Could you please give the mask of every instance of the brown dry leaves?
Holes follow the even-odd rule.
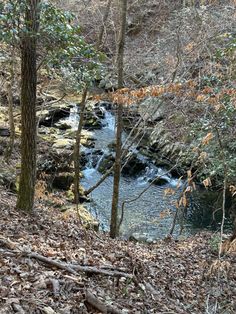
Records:
[[[173,240],[164,240],[152,245],[110,239],[105,235],[83,230],[75,217],[70,217],[66,220],[61,219],[62,213],[38,206],[34,214],[29,216],[18,212],[13,209],[14,197],[9,197],[6,192],[2,191],[0,197],[1,218],[0,227],[2,239],[7,239],[7,243],[0,242],[0,313],[23,313],[32,314],[41,313],[51,314],[98,313],[95,309],[86,305],[85,298],[86,291],[91,291],[100,300],[104,303],[114,306],[124,313],[204,313],[206,308],[211,308],[217,303],[217,313],[234,313],[236,304],[236,280],[235,255],[230,253],[224,256],[220,266],[215,262],[217,254],[211,252],[211,234],[202,234],[177,242]],[[100,267],[107,269],[118,269],[136,276],[138,283],[125,278],[117,279],[101,276],[89,276],[82,273],[78,276],[73,275],[18,254],[14,253],[16,245],[26,251],[33,251],[62,262]]]

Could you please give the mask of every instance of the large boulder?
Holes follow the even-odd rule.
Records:
[[[101,129],[103,126],[102,122],[100,120],[96,115],[94,112],[89,112],[89,111],[85,114],[83,128],[88,130],[92,130]]]
[[[133,153],[130,153],[126,158],[124,165],[122,169],[122,174],[128,176],[136,176],[142,171],[146,169],[147,164],[138,158],[137,154]]]
[[[82,222],[83,226],[87,229],[92,229],[96,231],[100,230],[99,229],[99,223],[90,213],[83,205],[79,205],[79,216]],[[71,215],[77,215],[77,213],[75,211],[75,206],[73,205],[66,205],[64,206],[63,206],[59,209],[63,212],[71,212]]]
[[[86,202],[90,202],[90,200],[89,196],[86,196],[85,193],[85,189],[80,184],[79,189],[79,202],[82,203]],[[73,183],[71,187],[66,193],[66,194],[68,201],[72,202],[73,204],[75,201],[74,189],[74,185]]]
[[[109,169],[113,166],[115,159],[113,155],[111,154],[104,154],[104,155],[101,159],[99,163],[97,168],[99,172],[101,172],[103,174]]]

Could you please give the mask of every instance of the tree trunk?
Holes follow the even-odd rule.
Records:
[[[36,90],[37,86],[36,51],[36,47],[37,39],[36,35],[39,25],[39,8],[40,0],[26,0],[25,29],[21,39],[21,171],[19,189],[17,203],[17,208],[21,210],[32,211],[34,203],[35,186],[36,176]]]
[[[114,167],[114,174],[113,193],[111,213],[110,234],[110,238],[115,238],[118,234],[118,210],[119,194],[119,190],[121,170],[121,164],[122,142],[122,103],[119,103],[117,110],[117,119],[116,142],[116,157]],[[118,87],[119,89],[123,87],[123,78],[124,74],[123,63],[124,56],[125,34],[126,26],[127,4],[127,0],[121,0],[121,25],[119,38],[117,50],[117,59],[118,81]]]
[[[86,86],[83,92],[83,93],[80,110],[80,118],[78,127],[76,135],[76,141],[74,149],[74,170],[75,174],[74,185],[74,195],[76,207],[78,212],[79,199],[80,175],[80,152],[81,134],[84,121],[84,115],[86,103],[87,91],[87,86]]]
[[[97,49],[101,49],[102,47],[102,41],[105,29],[105,25],[107,21],[109,14],[111,6],[112,0],[108,0],[107,3],[104,14],[102,19],[102,23],[98,37],[97,43],[96,45]]]

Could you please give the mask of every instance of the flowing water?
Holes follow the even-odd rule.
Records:
[[[136,198],[138,200],[125,204],[124,210],[124,216],[120,231],[123,236],[128,237],[135,234],[146,239],[153,239],[162,238],[167,235],[170,229],[175,211],[175,203],[179,195],[181,188],[181,182],[176,178],[172,178],[170,174],[167,174],[165,169],[155,167],[148,159],[137,152],[138,158],[146,162],[147,166],[137,177],[122,176],[120,184],[120,209],[123,202]],[[101,229],[105,231],[109,230],[111,205],[112,201],[113,177],[109,176],[102,184],[91,193],[91,202],[86,206],[93,215],[99,220]],[[111,111],[104,110],[104,114],[103,125],[102,129],[91,131],[92,138],[95,138],[95,147],[82,149],[90,156],[95,152],[99,150],[105,154],[109,152],[108,144],[111,144],[115,138],[115,118]],[[102,174],[98,171],[98,167],[103,157],[102,153],[97,159],[96,165],[90,158],[83,172],[84,177],[81,182],[85,189],[87,189],[95,184],[101,178]],[[71,123],[72,128],[76,129],[79,119],[76,105],[71,109],[71,114],[67,121]],[[151,185],[150,180],[157,176],[162,176],[167,182],[164,186]],[[170,196],[165,194],[168,188],[174,190],[174,195]],[[150,185],[147,191],[139,198],[139,194]],[[128,136],[124,133],[123,140]],[[178,232],[178,225],[175,232]]]

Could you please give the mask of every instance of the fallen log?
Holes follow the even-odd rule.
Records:
[[[91,274],[108,276],[115,277],[124,277],[136,281],[134,275],[123,272],[116,270],[111,270],[113,271],[97,268],[99,267],[89,266],[73,265],[54,260],[34,252],[25,252],[22,254],[30,258],[33,258],[47,264],[57,268],[62,269],[66,271],[75,275],[78,275],[78,272],[82,272]]]

